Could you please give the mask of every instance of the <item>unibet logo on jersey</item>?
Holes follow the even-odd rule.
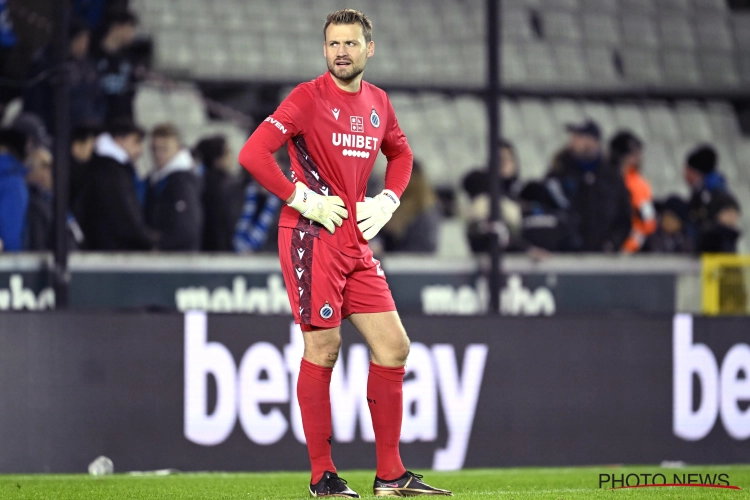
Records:
[[[249,346],[238,365],[227,347],[221,343],[207,340],[207,317],[203,312],[190,312],[185,315],[184,436],[192,442],[204,446],[218,445],[228,439],[238,420],[245,434],[252,442],[263,445],[274,445],[291,432],[298,442],[306,443],[296,393],[297,378],[304,345],[298,325],[291,324],[290,334],[291,342],[281,350],[269,342],[257,342]],[[461,356],[451,344],[426,345],[415,341],[411,346],[403,392],[404,408],[401,441],[408,444],[415,441],[435,443],[432,468],[444,470],[460,469],[464,463],[473,425],[488,352],[487,344],[469,344]],[[369,368],[369,350],[365,344],[352,344],[340,358],[332,374],[331,393],[333,440],[340,443],[355,442],[357,428],[362,441],[373,442],[375,438],[366,396],[367,379]],[[216,381],[216,402],[212,409],[208,406],[209,377]],[[438,437],[439,406],[443,412],[447,437]],[[462,366],[458,365],[457,359],[463,359]],[[446,446],[438,448],[438,440]]]

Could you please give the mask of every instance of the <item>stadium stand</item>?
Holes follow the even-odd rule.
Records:
[[[545,97],[503,99],[501,110],[504,134],[516,145],[523,179],[543,177],[552,154],[565,142],[565,124],[587,116],[598,121],[607,139],[618,129],[627,128],[646,139],[644,174],[651,180],[656,197],[688,192],[681,175],[685,153],[697,143],[713,140],[720,154],[720,165],[744,207],[750,206],[750,140],[742,135],[731,102],[715,97],[723,92],[741,91],[750,81],[750,15],[730,12],[722,0],[510,0],[503,1],[503,84],[525,88],[544,89],[610,90],[651,87],[664,90],[699,89],[697,98],[621,101],[555,97],[554,90]],[[164,73],[199,80],[273,81],[291,84],[317,76],[321,72],[320,39],[323,13],[345,6],[364,8],[375,21],[377,60],[368,67],[368,80],[384,86],[444,86],[477,87],[484,84],[486,59],[481,34],[485,30],[481,0],[444,1],[438,10],[425,1],[344,2],[337,0],[314,0],[293,8],[268,0],[249,3],[237,0],[165,0],[158,2],[131,0],[147,31],[156,41],[156,69]],[[390,92],[402,126],[435,185],[454,189],[468,170],[483,164],[487,156],[486,111],[480,98],[464,94],[454,98],[440,92]],[[204,132],[207,122],[196,89],[182,90],[163,100],[155,89],[141,88],[135,104],[140,122],[148,124],[170,117],[185,125],[186,140]],[[236,145],[245,134],[226,125]],[[452,234],[461,226],[450,221],[444,230]],[[745,233],[750,232],[750,218],[745,217]],[[455,248],[446,248],[442,254],[455,254]],[[375,168],[384,168],[382,157]]]

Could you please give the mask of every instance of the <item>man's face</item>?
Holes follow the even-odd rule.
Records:
[[[82,60],[87,56],[89,48],[90,38],[89,32],[84,31],[70,41],[70,53],[72,57],[78,60]]]
[[[133,41],[135,37],[136,29],[135,25],[126,23],[122,24],[119,24],[112,26],[112,36],[117,42],[120,48],[128,47]]]
[[[138,160],[142,154],[143,146],[142,144],[143,140],[141,136],[137,133],[133,133],[122,137],[115,138],[115,140],[127,153],[131,161],[134,162]]]
[[[326,58],[329,72],[338,79],[347,82],[352,80],[358,76],[364,71],[368,58],[374,54],[374,42],[366,43],[360,23],[353,24],[330,24],[326,30],[326,39],[324,47],[324,54]]]
[[[154,137],[152,140],[152,151],[157,168],[162,168],[180,151],[180,144],[176,137]]]
[[[82,141],[76,141],[72,143],[71,148],[71,153],[74,159],[80,163],[85,163],[89,161],[93,153],[94,148],[95,144],[95,137],[92,136]]]
[[[692,188],[697,188],[701,186],[703,182],[703,175],[698,171],[694,169],[687,165],[685,165],[684,170],[684,178],[687,184]]]
[[[569,145],[571,150],[577,158],[590,159],[595,157],[599,151],[600,145],[599,140],[592,136],[587,134],[572,133],[570,137],[570,141]]]
[[[500,170],[500,175],[502,179],[508,179],[512,178],[516,176],[518,171],[516,160],[511,149],[507,147],[501,148],[500,157],[501,161]]]
[[[638,149],[630,153],[623,158],[622,167],[633,167],[640,171],[642,160],[643,155],[642,150]]]
[[[26,179],[28,184],[36,186],[42,190],[48,192],[52,190],[53,181],[52,164],[52,155],[48,149],[39,147],[33,150],[28,156],[26,164],[28,169],[28,173]]]

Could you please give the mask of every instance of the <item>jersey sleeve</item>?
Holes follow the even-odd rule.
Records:
[[[385,179],[385,188],[391,190],[400,198],[408,185],[411,173],[413,160],[413,154],[405,136],[399,125],[393,108],[389,100],[387,100],[388,118],[386,131],[382,141],[381,150],[387,159]]]
[[[264,120],[257,128],[242,148],[238,159],[240,164],[252,174],[259,184],[284,201],[290,197],[295,189],[294,184],[288,180],[272,155],[283,146],[290,138],[304,134],[315,111],[315,101],[310,90],[304,84],[295,88],[279,106],[275,112]]]

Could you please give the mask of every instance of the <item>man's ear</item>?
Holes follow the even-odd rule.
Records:
[[[375,48],[374,41],[371,41],[367,43],[367,58],[373,57]]]

